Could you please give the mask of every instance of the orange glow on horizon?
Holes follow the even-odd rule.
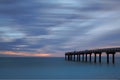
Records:
[[[23,52],[19,52],[7,51],[3,51],[5,52],[0,52],[0,54],[7,55],[20,56],[33,57],[47,57],[51,56],[51,54],[43,53],[31,53]]]

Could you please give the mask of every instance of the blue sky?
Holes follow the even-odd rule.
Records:
[[[0,0],[0,52],[0,56],[16,56],[17,54],[21,56],[24,55],[20,53],[29,54],[45,54],[49,54],[53,56],[64,56],[64,52],[68,51],[81,50],[96,48],[107,47],[111,47],[120,46],[120,36],[119,38],[120,32],[120,1],[118,0]],[[12,52],[16,54],[10,54],[8,53],[13,53]]]

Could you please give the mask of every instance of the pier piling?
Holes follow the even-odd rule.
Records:
[[[94,63],[96,63],[96,53],[94,53]]]
[[[81,61],[81,55],[79,53],[79,61]]]
[[[101,53],[99,53],[99,63],[101,63]]]
[[[91,62],[91,55],[93,54],[90,54],[90,59],[89,57],[90,60],[89,61]]]
[[[109,64],[109,54],[107,52],[107,64]]]
[[[86,57],[85,61],[87,62],[87,52],[86,54],[85,58]]]
[[[115,53],[113,53],[112,56],[112,62],[114,65],[115,61]]]
[[[75,60],[75,53],[74,55],[74,62]]]
[[[82,54],[82,60],[84,63],[84,54]]]

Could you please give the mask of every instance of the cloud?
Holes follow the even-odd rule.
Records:
[[[120,38],[118,37],[120,33],[120,26],[119,28],[120,20],[120,12],[119,7],[120,1],[116,0],[104,0],[106,1],[100,0],[86,0],[88,1],[82,0],[23,0],[11,0],[13,1],[7,0],[0,0],[0,45],[3,45],[0,48],[1,51],[10,51],[15,52],[15,51],[22,55],[22,54],[18,52],[27,52],[23,54],[27,54],[31,52],[34,54],[38,52],[39,53],[48,53],[61,56],[67,51],[81,50],[99,47],[110,46],[118,46],[120,45],[119,40],[120,42]]]
[[[3,26],[0,27],[0,34],[1,32],[0,36],[0,40],[1,38],[0,42],[11,42],[17,39],[24,38],[25,36],[25,34],[21,32],[14,28],[11,28],[8,26],[9,27]]]

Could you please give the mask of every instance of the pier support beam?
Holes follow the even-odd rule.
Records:
[[[82,60],[84,63],[84,54],[82,54]]]
[[[109,53],[107,53],[107,64],[109,64]]]
[[[70,59],[71,56],[69,54],[69,62],[71,58]]]
[[[115,61],[115,54],[116,53],[112,54],[112,62],[114,65]]]
[[[85,60],[87,63],[87,54],[86,52]]]
[[[65,60],[68,60],[68,55],[66,55],[65,58]]]
[[[76,61],[78,61],[78,56],[77,54]]]
[[[72,59],[72,55],[70,55],[70,62]]]
[[[71,55],[71,62],[72,60],[72,53]]]
[[[68,56],[68,62],[69,60],[69,54]]]
[[[93,54],[90,54],[90,59],[89,57],[90,60],[89,61],[91,62],[91,55]]]
[[[81,61],[81,55],[79,53],[79,61]]]
[[[79,61],[79,54],[77,54],[77,61]]]
[[[99,63],[101,63],[101,53],[99,53]]]
[[[68,61],[70,61],[70,55],[68,55]]]
[[[66,54],[65,56],[65,61],[66,59]]]
[[[79,55],[77,53],[77,61],[79,61]]]
[[[94,55],[94,63],[96,63],[96,52]]]
[[[75,60],[75,53],[74,55],[74,62]]]
[[[79,61],[79,55],[77,53],[77,61]]]
[[[71,60],[71,54],[70,56],[70,62]]]

